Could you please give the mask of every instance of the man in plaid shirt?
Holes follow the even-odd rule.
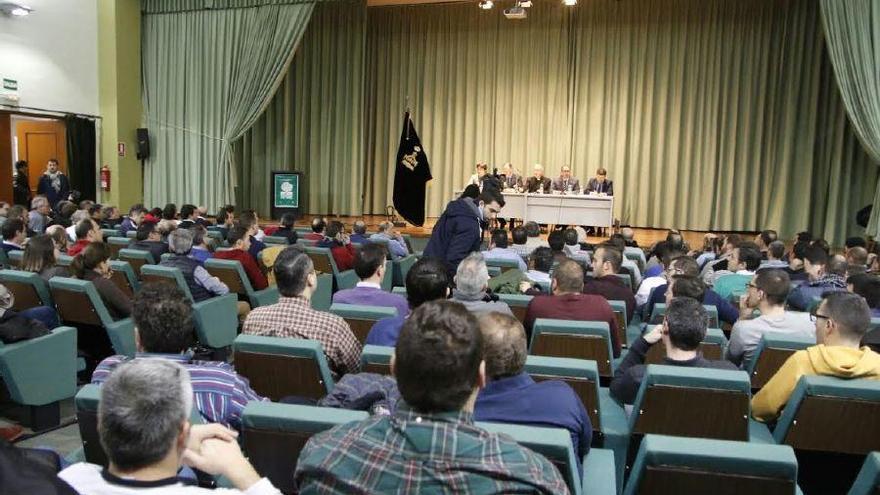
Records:
[[[473,425],[473,409],[477,394],[486,382],[482,337],[476,319],[459,303],[444,300],[428,302],[415,309],[404,325],[396,346],[392,365],[402,399],[393,416],[377,416],[364,421],[345,424],[313,436],[301,452],[294,477],[301,493],[435,493],[442,492],[464,494],[525,493],[567,494],[568,488],[558,471],[546,458],[519,445],[507,436],[489,433]]]
[[[321,344],[335,379],[344,374],[358,371],[362,347],[344,319],[332,314],[315,310],[310,306],[310,299],[317,286],[317,276],[312,261],[300,246],[292,245],[284,249],[276,258],[273,270],[281,297],[277,304],[256,308],[249,313],[243,325],[243,333],[254,335],[318,340]]]

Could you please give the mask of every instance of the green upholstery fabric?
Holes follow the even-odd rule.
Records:
[[[566,358],[530,355],[526,357],[525,371],[530,373],[566,377],[574,377],[587,379],[596,382],[597,394],[599,379],[598,369],[595,361],[570,358]]]
[[[86,294],[108,335],[115,352],[123,355],[134,356],[136,351],[134,332],[134,324],[130,317],[117,321],[113,320],[96,290],[91,282],[65,277],[53,277],[49,282],[50,289],[77,292]]]
[[[802,350],[807,348],[816,344],[815,339],[772,332],[763,333],[761,340],[756,348],[751,361],[747,364],[746,369],[750,376],[755,372],[755,366],[762,353],[766,349],[779,349]]]
[[[787,446],[716,440],[655,435],[646,435],[642,442],[629,479],[624,490],[624,495],[634,495],[639,493],[639,484],[648,466],[662,466],[700,469],[749,476],[758,476],[797,480],[797,462],[793,449]]]
[[[110,237],[115,237],[119,236],[120,232],[116,229],[107,228],[103,228],[101,229],[103,236],[103,238],[106,239]]]
[[[115,271],[118,271],[124,274],[126,278],[133,290],[138,290],[140,285],[138,277],[130,263],[126,261],[116,260],[109,260],[110,267]]]
[[[385,265],[385,273],[383,278],[380,284],[381,289],[387,292],[391,290],[393,286],[394,273],[393,262],[388,260]]]
[[[362,366],[368,363],[389,364],[394,353],[394,347],[371,345],[365,345],[362,350],[361,361]]]
[[[870,329],[872,329],[872,330],[877,328],[880,327],[880,317],[873,317],[871,318]]]
[[[873,495],[880,486],[880,452],[873,452],[867,456],[864,463],[848,495]]]
[[[57,256],[56,261],[59,266],[70,266],[74,258],[68,255],[62,254],[62,255]]]
[[[367,419],[369,415],[364,411],[358,411],[335,408],[319,407],[267,402],[249,401],[242,413],[242,422],[243,428],[283,431],[294,431],[316,433],[332,428],[338,425]]]
[[[306,253],[321,254],[325,256],[329,259],[329,263],[332,268],[337,290],[352,288],[360,281],[353,269],[344,271],[340,271],[337,266],[329,248],[322,248],[310,246],[305,246]]]
[[[210,258],[204,262],[206,268],[214,268],[230,270],[234,270],[237,272],[242,285],[245,289],[248,298],[252,308],[278,303],[279,293],[276,286],[270,286],[265,289],[258,290],[254,290],[246,274],[239,261],[235,260],[227,260],[214,258]]]
[[[136,239],[137,232],[135,231],[137,230],[131,230],[126,233],[126,237],[130,239]]]
[[[555,319],[537,318],[534,323],[529,349],[530,353],[538,336],[546,333],[550,333],[599,336],[604,338],[607,345],[607,351],[610,359],[613,355],[610,334],[610,328],[607,322],[562,320]],[[614,369],[612,360],[612,373]]]
[[[264,236],[262,242],[267,245],[288,245],[289,243],[287,238],[282,236]]]
[[[337,303],[333,303],[330,307],[329,312],[344,318],[351,318],[377,321],[381,319],[397,316],[397,308],[360,305]]]
[[[311,358],[315,360],[328,394],[332,389],[335,383],[320,342],[313,340],[259,336],[242,334],[236,337],[233,343],[233,351],[262,353]]]
[[[120,250],[118,254],[120,259],[140,259],[145,260],[145,262],[149,264],[153,264],[157,263],[157,262],[149,251],[125,248]]]
[[[653,308],[649,321],[652,324],[660,323],[664,314],[665,316],[666,307],[666,303],[656,303]],[[717,328],[719,321],[718,312],[716,307],[712,305],[703,305],[709,316],[709,326]]]
[[[502,271],[500,267],[496,266],[487,266],[490,278],[499,277],[502,273]]]
[[[611,396],[609,388],[599,388],[599,410],[604,438],[602,448],[611,449],[615,456],[616,480],[618,488],[623,488],[626,460],[630,439],[630,429],[627,416],[624,407]]]
[[[15,251],[12,251],[6,254],[9,261],[9,263],[18,266],[21,262],[23,258],[23,250],[19,250]]]
[[[506,303],[512,307],[527,307],[531,301],[533,296],[529,295],[519,294],[497,294],[500,300]]]
[[[616,495],[617,491],[615,459],[613,451],[606,449],[592,448],[589,452],[583,459],[583,464],[582,493],[586,495]]]
[[[78,411],[88,411],[97,412],[100,401],[100,386],[96,384],[86,384],[75,394],[75,409]]]
[[[505,259],[500,259],[486,258],[485,262],[488,267],[511,268],[515,269],[519,268],[519,264],[517,260]]]
[[[142,274],[157,277],[161,277],[165,279],[169,282],[176,285],[186,296],[191,302],[194,302],[190,291],[181,272],[178,268],[158,265],[144,265],[141,270]]]
[[[850,380],[825,376],[802,376],[791,395],[777,423],[773,433],[777,443],[783,443],[786,436],[793,423],[797,418],[798,409],[805,398],[811,396],[835,397],[845,399],[855,399],[874,402],[880,402],[880,381],[863,379],[856,379]]]
[[[4,269],[0,271],[0,282],[16,282],[32,286],[40,299],[42,305],[49,306],[54,306],[47,282],[42,279],[39,275],[35,273],[17,270]]]
[[[317,287],[311,298],[311,305],[313,309],[324,311],[328,311],[332,303],[332,296],[333,276],[330,274],[319,274],[317,278]]]
[[[412,254],[392,261],[392,286],[405,286],[406,275],[413,265],[418,261],[418,256]]]
[[[406,287],[402,285],[399,285],[395,284],[391,291],[393,294],[397,294],[406,297],[407,295]]]
[[[544,456],[553,461],[564,463],[565,467],[561,473],[569,486],[572,495],[579,495],[581,491],[581,479],[577,471],[577,465],[569,431],[559,428],[550,428],[483,422],[476,422],[477,426],[493,433],[498,433],[507,435],[520,444]]]
[[[77,353],[77,333],[74,327],[57,327],[44,336],[11,344],[0,345],[0,373],[12,400],[20,405],[41,406],[72,397],[76,394]]]
[[[0,262],[0,268],[7,268],[9,267],[9,263],[8,256],[5,250],[1,249],[0,250]]]
[[[131,239],[126,237],[112,236],[107,238],[105,242],[109,244],[117,245],[126,247],[131,244]]]
[[[624,321],[626,326],[630,325],[627,316],[627,312],[626,305],[624,301],[613,300],[609,300],[608,302],[612,309],[615,313],[619,312],[624,315]]]
[[[632,289],[632,285],[633,283],[632,278],[630,275],[624,274],[615,274],[628,288]]]

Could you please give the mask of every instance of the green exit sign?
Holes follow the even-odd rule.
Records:
[[[10,79],[6,78],[3,78],[2,83],[3,85],[3,89],[16,91],[18,89],[18,85],[17,80]]]

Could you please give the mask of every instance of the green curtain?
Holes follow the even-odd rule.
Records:
[[[169,202],[190,202],[214,207],[233,201],[235,180],[231,143],[253,125],[275,93],[287,70],[313,10],[313,1],[295,3],[272,0],[142,0],[142,37],[144,123],[151,131],[151,158],[146,162],[145,200],[148,204],[159,205]]]
[[[876,162],[880,163],[880,0],[857,0],[837,1],[822,0],[821,7],[827,43],[837,80],[848,115],[864,147]],[[878,183],[872,212],[867,231],[869,235],[876,235],[880,230],[880,183]]]
[[[555,2],[535,2],[526,21],[506,21],[496,9],[485,13],[472,3],[364,8],[361,4],[337,5],[359,20],[317,24],[320,6],[290,70],[293,80],[326,80],[321,93],[298,93],[284,86],[241,150],[244,177],[252,176],[256,186],[238,191],[245,204],[262,207],[268,169],[263,157],[288,160],[279,168],[311,171],[308,211],[316,213],[382,213],[391,201],[394,165],[401,116],[408,102],[432,166],[434,179],[428,186],[427,215],[438,216],[455,190],[460,189],[478,161],[499,165],[509,160],[528,175],[534,163],[543,163],[552,176],[566,163],[585,181],[600,165],[608,169],[617,191],[616,214],[623,222],[639,226],[726,230],[776,229],[787,236],[806,228],[837,242],[855,231],[854,212],[871,201],[877,170],[856,140],[835,84],[822,33],[818,3],[807,0],[647,0],[636,2],[592,0],[570,8]],[[332,117],[332,145],[325,145],[326,114],[312,114],[311,121],[322,133],[308,134],[301,107],[321,108]],[[332,160],[310,154],[317,147],[329,153],[347,140],[354,143],[350,160]],[[317,55],[330,57],[327,65],[298,64]],[[338,53],[350,58],[339,68]],[[348,114],[338,112],[340,104],[351,110]]]

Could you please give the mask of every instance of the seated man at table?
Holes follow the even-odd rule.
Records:
[[[527,271],[527,266],[525,262],[522,258],[519,253],[508,247],[508,238],[507,231],[502,229],[495,229],[492,233],[489,245],[487,250],[482,252],[483,257],[487,260],[509,260],[516,261],[519,269],[523,272]]]
[[[580,194],[580,187],[578,179],[571,176],[571,168],[567,165],[562,165],[560,176],[552,181],[551,188],[553,192],[567,193],[569,194],[576,193]]]
[[[333,296],[333,303],[352,304],[395,308],[399,316],[406,316],[409,312],[408,302],[402,296],[382,290],[381,284],[386,274],[386,248],[380,244],[369,243],[357,250],[355,255],[354,270],[360,280],[354,288],[337,291]]]
[[[584,190],[584,194],[591,194],[591,193],[608,195],[609,196],[613,196],[613,182],[607,179],[607,171],[603,168],[598,168],[595,177],[589,180],[587,186]]]
[[[551,179],[544,176],[544,167],[540,164],[535,164],[533,170],[533,176],[528,179],[526,183],[526,191],[529,193],[549,193],[551,189]]]

